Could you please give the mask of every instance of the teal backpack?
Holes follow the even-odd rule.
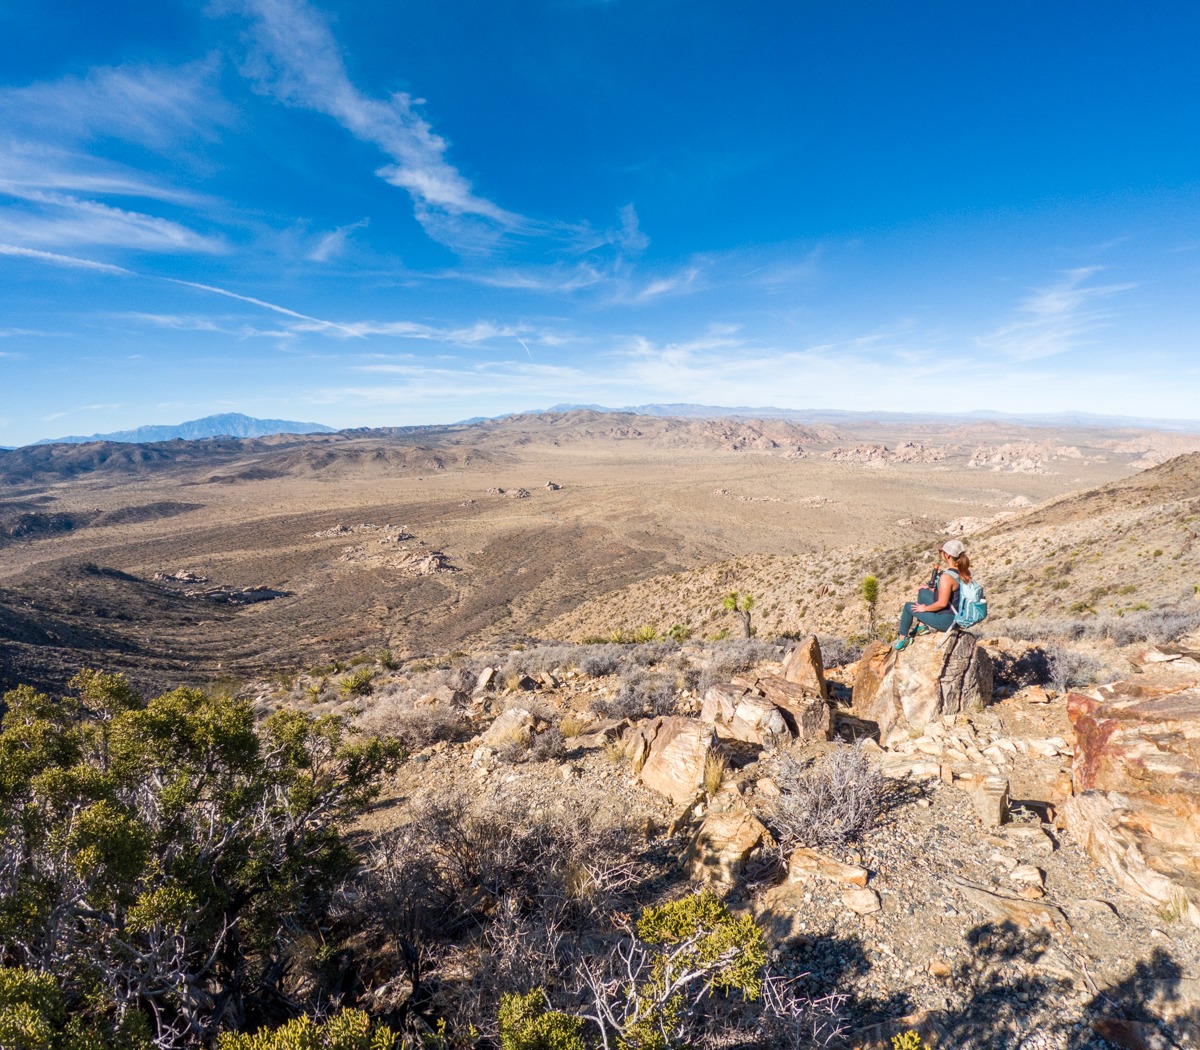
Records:
[[[954,626],[965,629],[975,626],[988,618],[987,602],[982,583],[973,580],[969,582],[962,581],[958,573],[953,570],[945,570],[959,580],[956,615]]]

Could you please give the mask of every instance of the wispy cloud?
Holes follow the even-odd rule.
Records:
[[[218,253],[225,249],[221,239],[206,236],[170,220],[61,193],[0,185],[0,192],[19,197],[27,205],[0,211],[0,237],[29,244],[62,247],[102,245],[133,248],[146,251]]]
[[[315,245],[309,252],[306,257],[309,261],[324,262],[342,254],[345,249],[349,235],[354,231],[368,226],[369,220],[365,218],[354,223],[339,227],[319,237]]]
[[[215,58],[175,68],[136,66],[105,67],[93,69],[83,76],[70,76],[20,87],[0,89],[0,123],[12,134],[53,135],[56,140],[71,139],[120,138],[158,149],[178,141],[181,136],[211,137],[214,128],[232,119],[232,108],[222,99],[215,84],[219,66]]]
[[[1099,307],[1103,301],[1137,286],[1130,283],[1093,284],[1090,280],[1102,271],[1102,267],[1080,267],[1063,272],[1057,281],[1034,291],[1016,306],[1017,319],[976,340],[983,348],[1016,361],[1030,361],[1062,354],[1086,344],[1090,334],[1105,326],[1112,314]]]
[[[476,194],[468,180],[446,159],[447,145],[418,111],[418,102],[404,91],[383,99],[366,96],[351,82],[340,50],[323,16],[301,0],[244,0],[238,6],[252,19],[255,48],[245,69],[262,88],[288,104],[308,108],[333,118],[355,137],[376,146],[391,161],[376,172],[388,182],[410,193],[416,217],[433,237],[451,243],[464,243],[481,233],[478,224],[500,231],[516,231],[528,225],[525,219]]]
[[[133,272],[122,267],[87,259],[7,244],[0,244],[0,255],[23,257],[55,265],[86,269],[122,275],[136,276]]]

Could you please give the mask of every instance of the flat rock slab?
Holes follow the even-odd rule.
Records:
[[[789,873],[788,878],[790,882],[802,882],[817,878],[862,888],[867,886],[868,878],[867,870],[858,866],[843,863],[816,850],[806,847],[801,847],[794,850],[789,860]]]

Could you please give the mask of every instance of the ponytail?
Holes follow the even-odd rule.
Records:
[[[971,582],[970,563],[968,555],[965,552],[956,558],[947,554],[946,556],[951,562],[961,578],[965,582]]]

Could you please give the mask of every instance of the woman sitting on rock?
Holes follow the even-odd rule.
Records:
[[[918,601],[904,604],[897,632],[898,636],[893,648],[902,651],[922,625],[937,631],[949,631],[955,622],[960,582],[971,582],[970,565],[963,542],[953,538],[942,545],[928,586],[918,591]]]

